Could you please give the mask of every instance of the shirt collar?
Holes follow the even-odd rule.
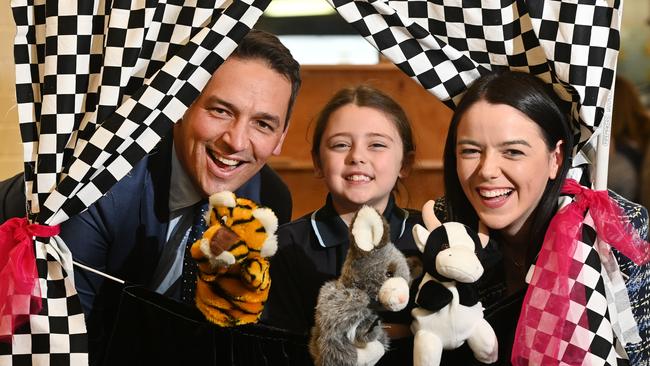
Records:
[[[330,194],[327,195],[326,205],[311,214],[311,226],[321,246],[327,248],[339,246],[349,241],[349,229],[345,223],[340,217],[334,208]],[[395,203],[391,194],[383,215],[389,224],[391,240],[393,243],[403,235],[406,225],[406,221],[409,215],[408,211],[398,207]]]
[[[202,198],[201,194],[197,191],[193,183],[188,176],[186,171],[181,164],[178,158],[175,150],[175,146],[172,146],[171,167],[171,174],[169,198],[169,209],[173,217],[175,212],[182,209],[193,205],[201,200]]]

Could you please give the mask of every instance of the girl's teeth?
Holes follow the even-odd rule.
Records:
[[[349,177],[348,176],[348,180],[355,181],[370,181],[370,179],[368,176],[362,175],[353,175]]]
[[[484,190],[480,191],[480,195],[487,198],[492,198],[510,193],[513,190],[509,189],[497,189],[499,190],[494,190],[486,191],[488,190],[482,191]]]

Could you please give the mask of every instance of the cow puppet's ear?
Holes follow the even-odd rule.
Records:
[[[424,252],[424,251],[429,234],[429,231],[419,224],[417,224],[413,226],[412,231],[414,240],[420,252]]]
[[[478,226],[478,234],[479,238],[482,248],[486,247],[489,241],[489,230],[485,224],[481,221],[479,221]]]

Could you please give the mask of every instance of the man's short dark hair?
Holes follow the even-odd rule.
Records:
[[[284,129],[287,129],[288,122],[296,97],[299,88],[301,84],[300,69],[300,65],[293,57],[290,52],[279,40],[276,36],[267,32],[255,29],[252,29],[243,39],[230,56],[244,60],[256,59],[265,61],[273,70],[284,76],[291,82],[292,88],[287,113],[287,119],[284,125]]]

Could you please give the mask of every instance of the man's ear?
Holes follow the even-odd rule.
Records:
[[[287,127],[283,132],[278,143],[272,153],[272,155],[277,156],[279,156],[281,153],[282,148],[284,140],[286,137],[288,130],[288,125]]]
[[[551,153],[549,163],[550,164],[549,179],[555,179],[559,172],[564,160],[564,156],[563,147],[564,141],[559,140],[556,145],[554,149]]]
[[[402,165],[401,170],[400,168],[399,178],[405,178],[409,176],[415,161],[415,154],[412,150],[403,158]]]

